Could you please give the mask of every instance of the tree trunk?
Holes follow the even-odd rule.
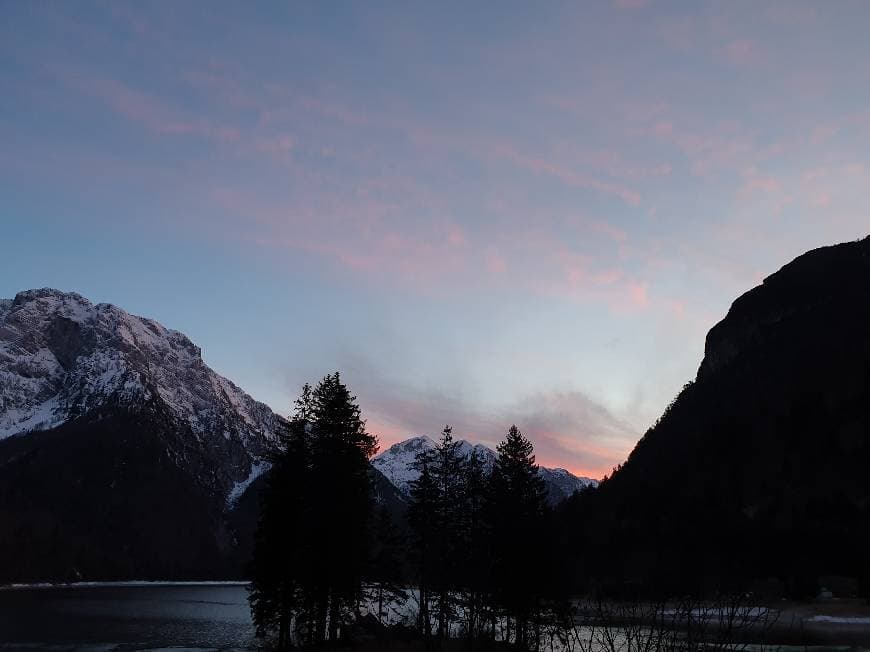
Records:
[[[317,612],[316,627],[314,635],[315,643],[320,644],[326,640],[327,616],[327,610],[328,606],[326,596],[321,596],[317,604]]]
[[[339,617],[338,601],[333,591],[330,596],[329,607],[329,641],[333,642],[337,641],[338,635],[338,625]]]
[[[476,616],[476,597],[473,591],[469,593],[468,602],[468,627],[467,636],[470,641],[474,640]]]

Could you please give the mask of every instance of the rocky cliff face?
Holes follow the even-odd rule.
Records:
[[[276,447],[281,418],[204,364],[199,348],[180,332],[168,329],[153,320],[134,316],[111,304],[94,304],[77,294],[42,288],[19,293],[13,300],[0,301],[0,438],[46,430],[109,410],[149,411],[163,415],[177,436],[166,435],[166,446],[177,466],[194,474],[206,486],[232,500],[242,486],[265,468],[266,458]]]
[[[94,304],[77,294],[42,289],[20,292],[14,299],[0,301],[0,581],[83,579],[177,579],[238,577],[246,562],[257,511],[256,497],[238,502],[269,467],[269,455],[278,449],[282,418],[206,366],[198,347],[181,333],[108,304]]]
[[[781,580],[784,593],[813,596],[824,574],[862,578],[870,594],[870,568],[865,557],[870,537],[870,239],[814,250],[794,260],[735,301],[724,319],[710,330],[696,381],[687,385],[654,427],[645,434],[622,467],[581,510],[582,536],[603,573],[629,583],[654,578],[655,583],[682,582],[679,591],[772,577]]]
[[[797,258],[734,301],[725,318],[711,329],[706,338],[705,354],[698,373],[698,378],[719,372],[740,356],[749,355],[798,324],[810,339],[816,334],[820,337],[831,331],[847,333],[854,324],[846,318],[860,315],[866,305],[870,291],[867,280],[870,275],[870,237],[861,241],[816,249]],[[817,344],[823,346],[831,343],[821,342]],[[840,321],[839,326],[831,320]]]

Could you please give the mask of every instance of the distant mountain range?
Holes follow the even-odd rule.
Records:
[[[410,483],[419,477],[419,472],[412,466],[419,452],[435,449],[436,444],[429,436],[417,436],[395,444],[372,459],[372,466],[379,471],[405,496],[409,495]],[[594,487],[599,484],[596,480],[576,476],[564,469],[539,467],[539,474],[546,484],[549,503],[555,504],[570,496],[575,492],[590,486]],[[482,444],[472,444],[464,440],[458,440],[458,452],[465,459],[470,458],[473,452],[477,454],[487,472],[491,471],[497,455],[495,451]]]
[[[699,371],[636,446],[626,462],[594,491],[574,492],[595,482],[560,469],[541,469],[552,503],[559,502],[561,559],[572,558],[564,571],[579,592],[586,581],[601,589],[634,592],[646,584],[669,594],[761,582],[772,594],[811,595],[832,581],[870,595],[870,305],[870,238],[807,252],[736,300],[723,320],[710,330]],[[93,304],[79,295],[45,289],[22,292],[11,300],[0,300],[0,582],[89,579],[230,579],[243,576],[257,516],[258,493],[268,473],[270,455],[278,450],[283,419],[209,368],[187,336],[107,304]],[[429,437],[413,437],[382,452],[371,464],[376,500],[394,512],[404,511],[415,454],[435,444]],[[485,446],[461,442],[463,454],[476,450],[490,466],[495,454]]]
[[[78,294],[41,289],[21,292],[13,300],[0,300],[0,581],[63,579],[229,578],[241,575],[249,554],[258,507],[258,494],[270,467],[269,457],[278,451],[283,418],[208,367],[202,360],[200,349],[183,334],[109,304],[94,304]],[[377,501],[399,513],[407,502],[408,459],[398,444],[378,457],[371,468]],[[542,470],[554,502],[589,482],[561,470]],[[431,446],[429,438],[416,438],[409,441]],[[494,452],[477,447],[489,462]]]

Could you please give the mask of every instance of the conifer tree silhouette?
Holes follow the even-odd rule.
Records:
[[[372,497],[369,474],[369,459],[377,450],[377,439],[367,432],[356,400],[336,372],[323,378],[315,388],[305,385],[298,400],[283,451],[276,458],[261,505],[261,515],[255,545],[250,601],[258,633],[264,634],[277,629],[280,647],[291,644],[291,633],[306,642],[315,644],[338,639],[343,625],[353,618],[363,594],[362,582],[370,562],[369,543]]]
[[[538,615],[546,588],[537,568],[537,562],[543,555],[542,536],[547,510],[545,484],[539,476],[531,442],[523,436],[516,425],[512,425],[504,440],[497,447],[498,454],[490,480],[488,512],[492,538],[492,586],[495,602],[503,611],[506,619],[508,636],[521,648],[528,648],[530,641],[529,625]]]

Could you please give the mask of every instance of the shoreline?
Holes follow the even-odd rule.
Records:
[[[0,591],[82,588],[132,588],[165,587],[226,586],[247,586],[250,582],[246,580],[152,580],[128,580],[126,581],[95,581],[15,583],[0,585]]]

